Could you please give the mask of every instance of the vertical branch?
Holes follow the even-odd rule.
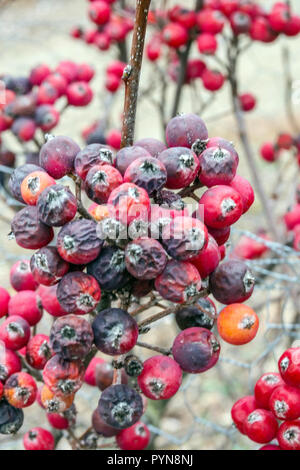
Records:
[[[123,77],[125,84],[125,97],[124,112],[122,134],[122,140],[121,147],[132,146],[134,139],[135,123],[140,76],[142,63],[148,15],[151,0],[137,0],[136,5],[136,14],[130,59],[129,64],[125,69]]]

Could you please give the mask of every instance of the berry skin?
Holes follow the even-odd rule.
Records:
[[[130,225],[135,219],[144,220],[148,220],[148,216],[150,209],[150,200],[147,192],[143,189],[131,183],[123,183],[123,184],[111,192],[108,200],[108,204],[115,218],[125,225]]]
[[[4,352],[0,357],[0,380],[3,384],[11,375],[21,371],[22,367],[21,361],[17,354],[11,350],[5,348]]]
[[[197,23],[200,30],[205,33],[209,33],[215,35],[222,31],[225,23],[225,19],[223,15],[218,11],[213,10],[209,9],[204,9],[198,13],[197,18]]]
[[[271,395],[269,403],[270,409],[276,418],[281,420],[290,421],[294,420],[300,417],[300,390],[297,389],[284,384],[276,388]]]
[[[67,315],[67,316],[57,319],[51,327],[50,336],[50,344],[53,351],[64,359],[71,360],[84,359],[86,355],[90,352],[93,342],[93,332],[89,322],[82,318],[75,315]]]
[[[109,132],[108,133],[106,137],[107,143],[108,145],[114,149],[119,151],[121,147],[121,134],[119,130],[114,129]]]
[[[58,125],[60,118],[60,114],[53,105],[44,105],[37,107],[35,114],[35,121],[38,127],[40,127],[43,132],[48,132]]]
[[[266,373],[256,382],[254,391],[255,397],[257,403],[257,407],[266,409],[270,410],[269,404],[271,395],[276,388],[285,384],[281,377],[279,373]]]
[[[239,99],[241,108],[244,112],[248,112],[253,110],[254,109],[256,105],[256,101],[255,97],[251,94],[250,93],[246,93],[241,95],[240,94]]]
[[[58,99],[60,95],[60,94],[57,88],[52,84],[47,80],[42,83],[38,90],[37,95],[37,102],[38,106],[47,105],[53,105]]]
[[[28,322],[30,326],[34,326],[41,320],[43,313],[42,305],[40,297],[36,291],[26,291],[26,290],[18,293],[10,299],[8,310],[9,316],[19,316],[23,318]]]
[[[269,142],[265,142],[260,149],[260,153],[262,158],[266,161],[269,162],[273,162],[277,160],[279,156],[279,152],[276,149],[273,143]]]
[[[69,313],[72,313],[78,315],[84,315],[94,310],[101,298],[101,290],[99,285],[95,279],[91,276],[81,272],[73,272],[65,275],[58,285],[57,292],[57,298],[62,308]]]
[[[222,263],[218,267],[212,274],[210,277],[210,289],[215,299],[222,303],[227,305],[235,303],[241,303],[246,301],[252,295],[255,283],[255,279],[252,273],[244,262],[239,260],[230,260]]]
[[[117,308],[110,308],[101,311],[95,318],[92,325],[94,336],[94,342],[98,350],[109,355],[120,355],[129,352],[136,344],[138,337],[138,327],[134,318],[125,311]]]
[[[101,250],[99,257],[87,266],[87,273],[93,276],[97,281],[104,291],[108,291],[117,290],[125,286],[128,282],[130,278],[125,266],[125,256],[124,251],[116,247],[111,246],[107,246]]]
[[[82,361],[66,361],[58,355],[55,355],[47,362],[43,370],[43,377],[45,385],[54,393],[58,396],[67,397],[72,396],[79,390],[82,385],[84,374],[84,367]]]
[[[124,72],[124,70],[127,64],[123,62],[118,60],[115,60],[109,64],[106,70],[108,74],[112,74],[119,78],[121,80]]]
[[[104,422],[99,413],[98,409],[95,409],[92,415],[92,426],[95,432],[99,435],[103,436],[107,438],[116,436],[120,431],[119,430],[108,425]]]
[[[85,371],[84,379],[85,383],[89,384],[91,386],[96,386],[96,379],[97,369],[100,364],[105,363],[104,359],[97,357],[93,357]]]
[[[29,78],[32,85],[36,85],[39,86],[51,73],[51,71],[49,67],[45,64],[40,64],[32,69]]]
[[[159,161],[164,165],[167,171],[167,177],[166,188],[171,189],[180,189],[189,186],[195,179],[199,170],[199,161],[195,153],[185,147],[172,147],[161,153],[158,157]]]
[[[168,399],[175,395],[179,389],[182,381],[182,372],[179,366],[172,358],[164,356],[153,356],[145,361],[143,365],[143,369],[141,373],[138,377],[138,384],[143,394],[150,399],[157,400]]]
[[[234,189],[228,186],[220,185],[209,189],[204,193],[200,199],[199,204],[204,206],[204,220],[205,224],[212,228],[219,229],[232,225],[241,217],[243,210],[243,203],[240,194]]]
[[[37,334],[30,339],[26,347],[26,360],[29,365],[35,369],[42,370],[49,359],[52,357],[53,353],[50,346],[49,341],[49,337],[45,335],[41,334]]]
[[[47,413],[47,419],[52,428],[60,430],[64,430],[69,429],[70,425],[69,421],[64,415],[56,413]]]
[[[137,423],[130,427],[121,431],[116,437],[116,441],[121,450],[144,450],[148,446],[150,439],[150,432],[148,428],[145,424],[141,422],[137,422]]]
[[[107,202],[110,195],[112,191],[120,186],[123,182],[123,178],[119,171],[115,168],[109,165],[105,165],[101,165],[93,166],[89,171],[86,176],[84,188],[88,197],[92,200],[98,204],[103,204]]]
[[[157,158],[160,153],[167,149],[166,145],[162,142],[154,138],[144,138],[135,142],[134,145],[135,146],[141,147],[145,149],[152,157]]]
[[[225,77],[224,76],[220,71],[206,69],[203,71],[202,78],[204,88],[212,92],[219,91],[217,90],[221,89],[225,81]]]
[[[240,433],[245,434],[244,428],[247,417],[254,411],[259,407],[256,401],[254,396],[247,396],[238,400],[233,406],[231,410],[231,416],[234,423]]]
[[[67,262],[74,264],[87,264],[97,258],[100,253],[103,241],[98,238],[97,233],[97,226],[94,221],[82,219],[83,220],[76,220],[65,225],[60,231],[57,238],[57,248],[60,255]]]
[[[121,85],[122,82],[121,79],[116,76],[116,75],[110,73],[106,75],[105,87],[110,93],[114,93],[118,90]]]
[[[103,391],[98,406],[98,411],[103,421],[110,426],[119,429],[126,429],[134,424],[139,420],[143,413],[143,403],[141,395],[131,388],[125,385],[112,385]]]
[[[25,203],[25,202],[22,197],[21,192],[21,184],[25,177],[32,173],[36,171],[44,171],[42,168],[34,164],[25,164],[15,169],[12,174],[10,178],[8,186],[10,191],[15,198],[20,202]]]
[[[0,384],[0,401],[2,399],[4,391],[4,387],[1,381]]]
[[[77,71],[77,80],[79,81],[90,82],[94,76],[95,74],[95,72],[93,68],[89,65],[85,63],[83,63],[79,65]]]
[[[67,410],[72,406],[74,399],[74,395],[72,394],[65,396],[60,395],[56,394],[49,389],[45,384],[41,391],[41,406],[49,413],[62,413]]]
[[[50,286],[46,286],[40,285],[38,289],[38,293],[40,296],[42,303],[43,307],[48,313],[54,317],[60,317],[68,314],[61,306],[58,301],[57,296],[57,285]]]
[[[12,267],[10,271],[10,282],[13,288],[18,292],[25,290],[35,290],[38,286],[38,282],[35,280],[30,267],[30,260],[22,260],[16,262]],[[1,316],[1,308],[0,310],[0,318]]]
[[[3,398],[0,402],[0,434],[9,435],[16,434],[23,424],[24,418],[24,414],[22,409],[18,409],[12,406]]]
[[[27,206],[17,213],[13,219],[12,224],[12,231],[15,237],[17,244],[22,247],[26,249],[39,249],[49,244],[53,240],[54,233],[52,228],[44,224],[39,220],[37,208],[34,206]]]
[[[205,328],[209,330],[213,328],[217,315],[216,308],[213,302],[209,299],[202,298],[198,300],[196,304],[189,306],[184,306],[176,311],[176,315],[175,317],[178,327],[182,330],[189,328],[196,327]]]
[[[235,303],[237,304],[232,304],[224,308],[220,313],[218,317],[218,332],[223,340],[230,344],[237,345],[243,345],[252,341],[255,337],[257,333],[259,325],[259,320],[255,312],[249,307],[245,305]]]
[[[76,80],[78,73],[78,66],[75,62],[71,61],[61,61],[55,70],[55,72],[56,72],[62,75],[66,79],[68,83],[73,82]]]
[[[75,217],[77,210],[77,202],[75,197],[68,187],[57,184],[58,185],[53,185],[45,189],[40,195],[37,202],[37,206],[40,220],[47,225],[58,227],[62,226],[69,222]]]
[[[51,176],[55,179],[59,179],[67,174],[72,172],[74,168],[74,161],[76,156],[80,151],[80,147],[71,139],[67,137],[59,136],[50,139],[43,146],[40,152],[40,164],[47,172]]]
[[[266,445],[260,448],[259,450],[264,451],[271,451],[282,450],[279,446],[273,445],[269,445],[271,444],[267,445]]]
[[[245,12],[238,11],[233,13],[230,17],[230,21],[231,27],[235,35],[246,34],[249,32],[252,22],[250,15]]]
[[[47,451],[54,450],[55,446],[55,441],[53,436],[50,432],[45,429],[38,427],[32,429],[26,433],[23,439],[23,443],[25,450],[34,451]]]
[[[220,250],[218,245],[214,238],[210,235],[208,235],[208,242],[205,248],[195,257],[191,261],[195,266],[199,272],[202,279],[204,279],[212,273],[218,266],[221,260]]]
[[[175,339],[172,348],[172,353],[175,360],[184,372],[192,373],[193,374],[202,373],[213,367],[218,362],[220,351],[220,346],[216,338],[208,329],[195,327],[183,330]]]
[[[296,226],[300,224],[300,204],[297,204],[289,210],[284,216],[284,220],[287,230],[293,230]]]
[[[41,249],[32,256],[30,263],[31,271],[37,283],[47,286],[50,286],[58,283],[61,279],[69,270],[69,264],[60,257],[56,248],[51,246],[49,246]]]
[[[88,105],[92,101],[93,97],[93,92],[90,86],[84,81],[79,81],[71,84],[67,87],[66,94],[67,99],[69,105],[77,107],[83,107]]]
[[[279,135],[276,144],[279,149],[281,149],[290,150],[293,145],[293,138],[290,134],[286,134],[284,133]]]
[[[185,8],[178,5],[175,5],[169,12],[169,14],[170,20],[180,24],[185,27],[189,29],[194,27],[196,24],[197,19],[196,14],[193,10],[190,10]]]
[[[6,289],[0,287],[0,318],[1,318],[7,315],[8,311],[8,305],[10,300],[10,296]]]
[[[176,217],[173,221],[172,219],[170,226],[165,227],[162,232],[162,236],[163,244],[166,250],[171,257],[177,260],[182,261],[192,260],[198,256],[207,247],[208,239],[208,235],[206,227],[200,220],[189,217]]]
[[[199,52],[203,54],[211,55],[215,54],[216,51],[218,47],[218,43],[214,35],[209,33],[202,33],[198,36],[197,40],[197,44]]]
[[[202,184],[208,187],[211,187],[217,185],[225,185],[230,184],[235,177],[239,161],[239,158],[232,152],[220,147],[208,147],[199,157],[200,166],[199,179]]]
[[[167,180],[167,172],[165,167],[157,158],[151,157],[143,157],[137,159],[129,165],[124,175],[124,182],[133,183],[138,186],[144,188],[150,196],[159,191],[163,188]]]
[[[31,406],[34,402],[36,398],[37,390],[37,386],[35,380],[27,373],[23,372],[19,372],[10,376],[7,380],[4,387],[4,393],[5,397],[9,404],[17,408],[23,408]]]
[[[105,145],[99,144],[91,144],[77,154],[74,165],[75,165],[75,170],[78,176],[84,181],[90,169],[95,166],[103,164],[108,165],[113,165],[114,161],[113,153],[110,148]]]
[[[9,316],[0,326],[0,340],[4,342],[6,348],[16,351],[24,347],[28,343],[30,336],[30,326],[27,321],[23,318],[19,316]]]
[[[116,166],[117,168],[123,176],[131,163],[140,158],[147,157],[151,157],[151,155],[148,150],[142,147],[136,146],[134,144],[134,146],[122,148],[117,154],[116,157]]]
[[[98,388],[102,391],[111,386],[113,382],[114,376],[114,370],[113,366],[109,363],[105,361],[102,362],[102,363],[98,365],[96,372],[96,384]],[[124,369],[121,369],[121,383],[125,385],[127,385],[128,381],[128,377],[125,372]]]
[[[109,218],[109,210],[107,206],[108,205],[99,205],[95,203],[94,203],[89,207],[88,211],[93,218],[98,222],[106,218]]]
[[[16,137],[22,141],[27,142],[33,139],[34,136],[36,131],[36,125],[34,120],[30,118],[20,117],[15,120],[12,125],[11,129],[13,133]]]
[[[182,114],[171,119],[168,124],[166,130],[166,140],[168,147],[184,147],[191,148],[198,141],[200,142],[208,140],[208,132],[205,124],[203,120],[198,116],[194,114]]]
[[[188,40],[188,33],[186,28],[180,24],[171,22],[165,26],[162,32],[162,38],[165,43],[170,47],[176,49],[177,49],[186,44]]]
[[[279,445],[282,450],[300,450],[300,425],[299,421],[291,421],[282,423],[279,429],[277,434],[277,438]]]
[[[102,25],[108,23],[109,19],[110,19],[111,11],[109,6],[106,1],[100,0],[96,0],[98,1],[95,1],[90,5],[88,10],[88,14],[91,20],[98,25]]]
[[[300,388],[300,348],[291,348],[286,350],[280,358],[278,362],[278,366],[281,376],[286,384],[296,388]]]
[[[67,87],[68,83],[65,77],[60,73],[56,72],[48,76],[44,82],[43,81],[43,85],[51,85],[52,88],[56,89],[57,92],[59,97],[65,94]]]
[[[125,255],[125,261],[126,267],[130,274],[137,279],[146,280],[155,279],[160,274],[161,274],[165,267],[167,262],[167,256],[162,246],[157,240],[149,238],[141,238],[133,241],[126,246]]]
[[[246,179],[239,175],[235,175],[235,176],[231,182],[230,182],[229,186],[236,190],[240,195],[242,199],[243,207],[243,214],[247,212],[250,208],[254,202],[255,198],[254,190],[253,189],[250,183]]]
[[[54,179],[46,173],[41,171],[42,172],[34,172],[28,175],[23,181],[21,185],[21,193],[22,197],[26,204],[32,205],[36,205],[40,194],[48,187],[56,184]]]
[[[224,245],[228,240],[231,232],[230,227],[226,227],[219,229],[215,229],[211,227],[207,227],[209,234],[214,238],[217,243],[219,247]]]
[[[163,298],[179,304],[184,303],[194,297],[201,290],[201,280],[198,270],[191,264],[192,263],[172,260],[167,263],[165,270],[155,279],[155,288]]]
[[[246,435],[253,441],[261,444],[265,444],[270,442],[276,437],[278,426],[276,419],[271,412],[263,409],[257,409],[249,414],[245,421],[244,426],[244,430]]]

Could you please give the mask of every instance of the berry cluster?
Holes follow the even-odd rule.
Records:
[[[292,151],[299,166],[300,166],[300,141],[299,136],[295,137],[288,133],[281,133],[277,138],[276,143],[270,142],[266,142],[261,146],[260,153],[261,157],[266,161],[271,163],[277,161],[280,157],[282,152],[287,151]]]
[[[123,449],[142,449],[149,443],[149,430],[140,420],[146,408],[142,396],[154,400],[170,399],[180,388],[183,373],[203,373],[217,363],[220,352],[220,342],[212,331],[217,317],[217,309],[209,294],[226,307],[220,313],[217,320],[217,332],[224,341],[234,345],[246,344],[255,337],[259,324],[257,314],[243,303],[252,295],[255,281],[252,273],[241,259],[223,260],[231,226],[250,208],[255,198],[250,182],[236,174],[239,161],[238,154],[231,143],[219,137],[208,138],[208,131],[202,119],[195,114],[183,114],[171,119],[166,130],[166,144],[151,138],[137,140],[133,146],[123,148],[115,154],[111,148],[102,144],[90,144],[82,150],[70,137],[52,137],[42,146],[39,157],[40,166],[26,164],[14,170],[9,184],[14,197],[25,205],[12,220],[12,234],[20,247],[36,251],[29,261],[18,262],[11,270],[11,284],[18,292],[11,298],[3,288],[0,293],[2,323],[0,327],[0,339],[7,349],[1,367],[4,398],[0,403],[0,433],[16,432],[23,423],[22,409],[32,404],[37,398],[46,411],[50,424],[55,428],[68,426],[68,410],[74,418],[74,398],[84,381],[101,389],[102,393],[92,419],[93,427],[97,435],[116,436],[116,442]],[[154,317],[138,323],[136,317],[143,307],[131,312],[131,306],[150,294],[151,306],[171,301],[171,307],[164,307],[158,318],[176,312],[176,321],[181,331],[173,342],[172,348],[143,362],[131,352],[139,343],[139,335],[147,332]],[[27,434],[24,441],[25,448],[39,448],[44,441],[53,447],[53,440],[43,438],[44,429],[36,428]],[[30,331],[41,321],[43,309],[56,318],[48,336]],[[92,359],[98,351],[115,359],[113,365],[99,358]],[[38,378],[43,384],[39,393],[31,371],[43,371]],[[65,183],[67,175],[75,181],[76,196]],[[83,205],[81,189],[92,202],[87,211]],[[188,197],[196,202],[191,210],[187,203]],[[204,192],[200,198],[194,192],[202,187]]]
[[[272,372],[264,374],[256,383],[253,396],[247,396],[237,401],[232,408],[231,414],[234,422],[239,432],[246,435],[253,441],[260,444],[266,444],[259,450],[300,450],[300,348],[290,348],[283,353],[278,362],[279,373]]]

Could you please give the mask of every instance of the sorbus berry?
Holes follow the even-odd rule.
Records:
[[[235,303],[224,308],[220,313],[218,317],[218,331],[222,339],[228,343],[235,345],[243,345],[248,343],[253,340],[257,333],[259,325],[259,320],[254,310],[247,306],[242,304]]]
[[[254,190],[253,189],[250,183],[246,179],[239,175],[235,175],[235,176],[231,182],[230,182],[229,186],[236,190],[240,195],[242,200],[243,206],[243,214],[247,212],[250,208],[254,202],[255,198]]]
[[[203,54],[211,55],[215,54],[216,51],[218,47],[218,43],[217,40],[213,34],[209,33],[202,33],[198,36],[197,40],[197,44],[199,52]]]
[[[67,315],[68,311],[67,313],[61,306],[58,301],[57,296],[57,285],[49,286],[45,287],[47,286],[40,285],[38,289],[38,293],[40,296],[42,303],[44,309],[51,315],[55,317],[59,317],[62,316]]]
[[[40,127],[43,132],[48,132],[58,125],[60,118],[60,114],[55,108],[53,105],[46,104],[40,106],[36,109],[35,116],[35,121],[38,127]]]
[[[239,161],[239,158],[232,152],[220,147],[210,147],[200,154],[199,158],[200,166],[199,179],[202,184],[208,187],[211,187],[217,185],[225,185],[230,184],[234,177],[235,177]]]
[[[89,322],[82,318],[75,315],[69,315],[57,319],[51,327],[50,336],[50,344],[53,351],[61,357],[67,360],[71,360],[84,359],[86,355],[90,352],[93,342],[93,332]]]
[[[45,385],[54,393],[58,396],[67,397],[72,396],[79,390],[82,385],[84,374],[84,367],[82,361],[67,361],[58,355],[55,355],[47,362],[43,370],[43,377]]]
[[[61,278],[69,271],[69,264],[60,257],[56,248],[47,246],[43,248],[34,254],[31,259],[30,263],[31,271],[37,283],[50,286],[58,283]]]
[[[210,227],[207,227],[208,231],[208,232],[216,241],[219,246],[221,246],[225,244],[228,240],[231,232],[230,227],[226,227],[218,229]]]
[[[47,361],[52,357],[53,353],[50,346],[49,341],[49,337],[45,335],[41,334],[37,334],[30,339],[26,347],[26,360],[30,366],[36,369],[41,370],[43,369]]]
[[[55,70],[55,72],[60,74],[66,79],[68,83],[73,82],[75,81],[78,74],[78,66],[76,63],[72,61],[67,60],[65,61],[61,61],[58,65]]]
[[[54,437],[49,431],[40,427],[35,427],[26,433],[23,439],[24,449],[32,451],[54,450],[55,446],[55,442]]]
[[[189,328],[196,327],[205,328],[209,330],[213,328],[217,314],[215,305],[209,298],[203,298],[198,300],[196,304],[188,306],[184,306],[176,311],[175,319],[178,326],[182,330]]]
[[[36,85],[39,86],[51,73],[51,71],[49,67],[45,64],[40,64],[35,67],[31,70],[29,79],[32,85]]]
[[[145,424],[141,422],[137,422],[137,423],[130,427],[121,431],[116,437],[116,441],[119,447],[123,450],[144,450],[148,446],[150,439],[150,432],[148,428]]]
[[[0,434],[8,435],[12,434],[16,434],[23,424],[24,418],[24,414],[22,409],[19,409],[12,406],[3,398],[0,402]]]
[[[199,160],[194,152],[185,147],[172,147],[159,154],[158,159],[165,166],[167,173],[167,178],[166,187],[169,189],[180,189],[189,186],[195,179],[199,170]]]
[[[28,373],[22,372],[17,372],[9,377],[6,382],[4,388],[4,393],[5,397],[9,404],[17,408],[23,408],[31,406],[34,402],[36,398],[37,390],[37,386],[35,380]]]
[[[0,326],[0,340],[4,342],[6,348],[10,349],[14,351],[19,350],[25,346],[28,342],[30,337],[30,326],[27,321],[23,318],[19,316],[9,316]]]
[[[284,220],[287,230],[291,230],[295,229],[296,226],[300,224],[300,204],[297,204],[289,210],[284,216]]]
[[[114,129],[110,131],[109,131],[106,137],[107,143],[109,146],[116,150],[120,150],[121,146],[121,134],[119,130]]]
[[[239,11],[235,11],[230,17],[230,23],[232,30],[235,35],[245,34],[249,33],[249,32],[252,22],[250,15],[245,12]]]
[[[171,260],[167,262],[166,268],[164,270],[155,280],[155,287],[156,289],[164,299],[181,304],[193,298],[201,290],[201,279],[198,271],[195,266],[188,262]]]
[[[107,438],[116,436],[120,431],[120,430],[106,424],[100,415],[98,409],[95,409],[92,415],[92,426],[96,433]]]
[[[258,408],[258,405],[256,401],[254,396],[247,396],[238,400],[233,406],[231,410],[231,416],[234,423],[237,428],[240,432],[240,433],[245,434],[244,426],[247,418],[250,414]]]
[[[157,240],[149,238],[140,238],[142,239],[137,239],[127,245],[125,252],[125,261],[126,267],[130,274],[136,278],[144,280],[155,279],[160,274],[161,274],[165,267],[167,262],[167,256],[162,246]]]
[[[105,145],[99,144],[91,144],[79,152],[76,156],[74,164],[77,175],[84,181],[90,169],[91,169],[95,166],[103,164],[110,165],[114,164],[114,158],[113,153],[109,147]]]
[[[65,94],[68,85],[68,81],[66,79],[61,73],[57,72],[55,72],[48,76],[44,82],[42,83],[49,86],[49,85],[54,88],[57,92],[59,97]]]
[[[202,279],[206,278],[208,276],[216,269],[220,262],[221,258],[218,244],[212,236],[208,234],[208,242],[206,246],[197,256],[192,258],[191,262],[195,265]]]
[[[30,268],[30,260],[22,260],[16,262],[12,267],[10,271],[10,282],[12,286],[15,290],[19,292],[25,290],[35,290],[38,286],[38,282],[34,278]],[[0,318],[1,316],[1,308],[0,310]]]
[[[5,349],[2,355],[1,353],[0,362],[0,381],[4,383],[11,375],[21,371],[22,367],[21,361],[19,357],[16,353],[9,349],[5,348]]]
[[[48,187],[56,184],[54,179],[46,173],[42,171],[41,172],[37,171],[29,174],[30,175],[26,176],[21,185],[21,193],[22,197],[26,204],[32,205],[36,205],[38,199],[41,193]]]
[[[248,112],[253,110],[255,108],[256,104],[256,100],[254,96],[250,93],[245,93],[241,95],[240,94],[239,99],[241,108],[244,112]]]
[[[142,147],[136,146],[135,145],[131,147],[126,147],[120,150],[116,155],[116,166],[120,173],[124,176],[125,173],[130,164],[136,160],[143,157],[151,157],[151,155],[148,150]]]
[[[54,429],[63,430],[69,429],[70,425],[69,421],[63,414],[53,413],[47,413],[46,415],[49,423]]]
[[[285,385],[281,385],[274,390],[270,398],[269,404],[270,410],[274,413],[275,417],[281,420],[290,421],[294,420],[300,417],[300,390],[297,389],[284,384]]]
[[[182,381],[182,371],[178,364],[172,358],[164,356],[153,356],[145,361],[143,365],[143,369],[141,373],[138,377],[138,384],[143,394],[150,399],[157,400],[168,399],[175,395],[179,389]]]
[[[261,444],[268,443],[276,437],[278,426],[276,419],[272,413],[266,410],[262,409],[257,409],[249,414],[246,419],[244,423],[244,431],[247,436],[253,441]]]
[[[247,266],[245,262],[238,260],[230,260],[224,262],[217,267],[210,277],[210,289],[215,299],[222,303],[227,305],[235,303],[241,303],[247,300],[252,295],[255,283],[255,279],[252,273]]]
[[[100,364],[105,363],[105,359],[98,357],[93,357],[85,371],[84,379],[85,383],[86,383],[92,386],[96,386],[96,379],[97,369]]]
[[[209,9],[204,9],[198,13],[197,18],[197,24],[201,32],[213,34],[215,35],[221,33],[224,27],[225,21],[224,15],[218,11],[213,10]]]
[[[30,326],[36,325],[41,319],[43,314],[42,303],[37,291],[23,290],[25,291],[18,292],[15,296],[11,297],[8,308],[8,312],[9,316],[18,316],[24,318],[28,322]]]
[[[218,362],[220,351],[220,345],[214,335],[208,330],[204,328],[194,327],[183,330],[175,339],[172,348],[172,353],[175,360],[179,365],[183,371],[194,374],[198,373],[202,373],[213,367]]]
[[[223,85],[225,81],[225,77],[224,76],[221,72],[214,70],[209,70],[207,67],[203,72],[202,77],[202,81],[205,88],[210,91],[213,92],[217,91],[222,88]]]
[[[85,63],[81,63],[83,64],[78,65],[77,70],[77,75],[76,80],[80,82],[90,82],[94,76],[95,74],[94,68]]]
[[[66,396],[59,395],[53,392],[44,384],[41,391],[41,403],[43,408],[49,413],[62,413],[67,410],[72,406],[74,399],[74,393]]]
[[[167,172],[165,167],[157,158],[151,157],[143,157],[137,159],[130,164],[126,170],[124,177],[124,182],[133,183],[140,187],[144,188],[150,196],[154,193],[161,190],[164,186],[167,180]]]
[[[284,384],[283,380],[281,379],[280,374],[276,373],[267,373],[262,375],[260,379],[256,382],[254,392],[256,401],[258,406],[257,407],[265,409],[270,410],[269,404],[271,395],[276,388]]]
[[[204,122],[200,117],[195,114],[180,114],[170,120],[167,126],[166,131],[166,139],[168,147],[186,147],[190,148],[196,143],[208,140],[208,132],[206,126]]]
[[[259,450],[266,451],[270,451],[283,450],[278,446],[269,444],[269,445],[262,446]]]
[[[148,216],[150,209],[150,200],[147,192],[143,189],[131,183],[124,183],[112,191],[108,200],[108,204],[115,218],[125,225],[128,225],[136,219],[143,220],[148,220]]]
[[[299,421],[291,421],[282,423],[278,430],[277,437],[280,448],[284,450],[300,450],[300,425]]]
[[[286,384],[293,387],[300,388],[300,348],[291,348],[286,350],[280,358],[278,364],[279,371],[283,379]]]
[[[114,370],[113,366],[109,363],[105,361],[104,361],[100,364],[98,364],[98,366],[96,370],[96,384],[98,388],[102,391],[111,386],[113,382],[114,374]],[[123,368],[121,370],[121,383],[125,385],[127,385],[128,381],[128,377]]]
[[[10,300],[10,296],[6,289],[0,287],[0,318],[1,318],[7,315],[8,311],[8,305]]]
[[[36,131],[36,125],[34,120],[30,118],[20,117],[15,120],[12,125],[11,129],[13,133],[16,137],[22,141],[27,142],[33,139],[34,136]]]
[[[25,203],[25,202],[21,194],[21,184],[25,177],[32,173],[36,171],[45,171],[40,167],[34,164],[26,164],[19,167],[18,167],[14,170],[10,178],[9,183],[9,189],[10,191],[17,200],[23,203]]]
[[[204,213],[204,220],[205,224],[212,228],[219,229],[232,225],[241,217],[243,210],[243,203],[240,194],[234,189],[228,186],[222,185],[218,185],[207,190],[202,196],[199,201],[200,207],[203,205]]]
[[[98,25],[102,25],[107,23],[108,22],[110,18],[111,12],[110,8],[106,1],[98,0],[96,1],[95,1],[89,6],[88,13],[91,20]]]
[[[123,183],[123,178],[119,171],[115,168],[109,165],[96,165],[91,168],[87,174],[85,181],[85,186],[84,186],[86,193],[90,199],[99,204],[105,203],[107,202],[111,192],[118,187]]]
[[[165,43],[170,47],[177,49],[183,46],[187,43],[189,37],[187,29],[183,26],[178,23],[172,22],[171,22],[165,26],[162,32],[162,38]]]
[[[263,159],[269,162],[273,162],[277,160],[279,156],[279,152],[276,149],[273,143],[269,142],[267,142],[263,144],[260,150],[260,153]]]
[[[57,292],[57,298],[62,308],[69,313],[72,313],[78,315],[83,315],[92,311],[96,306],[100,300],[101,296],[101,289],[95,278],[87,274],[80,272],[72,272],[65,275],[58,285]]]
[[[67,137],[57,136],[59,137],[50,138],[43,146],[40,152],[40,164],[47,172],[51,176],[55,179],[59,179],[67,174],[72,172],[74,168],[74,161],[76,156],[80,151],[80,147],[71,139]]]
[[[168,12],[170,20],[180,24],[188,29],[193,28],[196,24],[197,18],[196,13],[192,10],[176,5]]]
[[[93,97],[93,92],[89,84],[84,81],[79,81],[70,84],[67,88],[66,95],[69,105],[77,107],[83,107],[88,105],[92,101]]]
[[[60,94],[58,88],[53,85],[50,81],[48,77],[40,86],[37,93],[37,103],[39,106],[44,105],[52,105],[57,101],[60,96]]]

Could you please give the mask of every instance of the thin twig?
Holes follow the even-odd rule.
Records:
[[[138,341],[137,340],[136,346],[137,346],[154,351],[161,353],[159,354],[167,355],[167,356],[171,354],[171,350],[169,349],[163,348],[146,343]]]

